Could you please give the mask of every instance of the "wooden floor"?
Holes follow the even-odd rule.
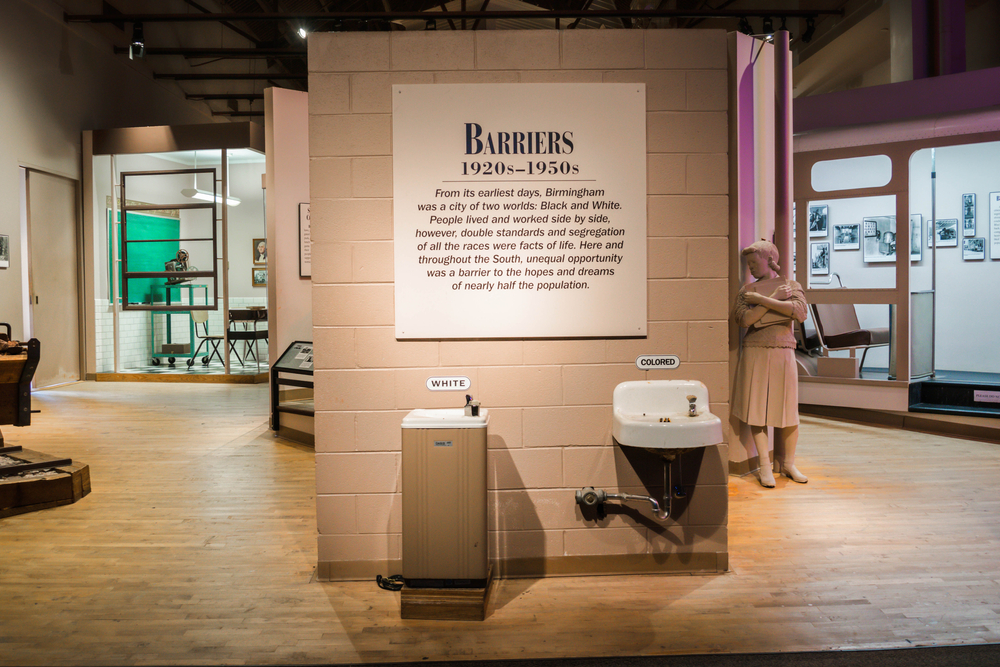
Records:
[[[799,467],[811,477],[804,487],[780,478],[776,489],[762,489],[753,478],[731,478],[729,575],[562,578],[499,581],[486,622],[401,621],[398,594],[382,591],[373,583],[315,583],[314,463],[312,450],[272,437],[266,427],[267,386],[84,383],[35,394],[31,428],[3,427],[7,442],[81,460],[92,467],[93,493],[74,505],[0,520],[0,665],[327,663],[729,652],[774,652],[1000,642],[1000,445],[808,417],[803,420]]]

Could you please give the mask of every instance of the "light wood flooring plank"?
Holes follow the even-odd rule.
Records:
[[[498,581],[486,622],[404,621],[399,618],[399,595],[379,590],[373,582],[319,583],[312,578],[316,559],[314,451],[274,437],[266,428],[267,386],[82,383],[34,394],[33,426],[5,429],[7,442],[86,462],[91,466],[93,492],[76,504],[0,520],[0,665],[177,664],[303,664],[448,659],[478,659],[908,647],[1000,641],[1000,453],[998,445],[809,417],[803,419],[799,464],[811,481],[803,486],[779,477],[777,489],[762,489],[753,477],[730,478],[730,573],[713,576],[617,576]]]

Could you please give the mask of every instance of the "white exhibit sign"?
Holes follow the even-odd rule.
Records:
[[[471,388],[471,379],[465,376],[437,376],[435,377],[429,377],[426,381],[426,388],[431,391],[463,391]]]
[[[1000,403],[1000,391],[974,390],[974,402],[981,403],[981,402],[996,403]]]
[[[642,355],[637,357],[635,362],[637,367],[641,370],[666,369],[673,369],[678,367],[680,363],[680,359],[675,355]]]
[[[989,195],[989,209],[990,241],[990,259],[995,260],[1000,260],[1000,192],[991,192]]]
[[[395,324],[396,338],[407,339],[642,336],[647,332],[645,84],[430,84],[393,86],[393,141]]]

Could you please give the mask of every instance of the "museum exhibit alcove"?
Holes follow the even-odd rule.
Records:
[[[905,132],[889,123],[876,134],[867,134],[851,147],[824,148],[826,139],[811,143],[814,150],[797,153],[798,254],[807,260],[798,264],[796,275],[807,287],[807,301],[855,307],[861,329],[889,329],[889,345],[871,348],[861,374],[843,352],[829,354],[827,373],[818,368],[825,358],[800,354],[800,404],[878,410],[943,412],[981,416],[1000,416],[1000,365],[992,351],[992,334],[1000,323],[1000,309],[986,296],[998,282],[1000,251],[1000,183],[991,167],[1000,155],[997,132],[977,130],[977,119],[969,118],[967,134],[936,136],[926,127]],[[865,168],[888,159],[889,167],[878,180],[866,179],[878,170]],[[841,182],[835,187],[825,187],[816,174]],[[807,322],[802,337],[808,349],[812,322]],[[849,364],[829,373],[829,359]],[[952,127],[963,128],[961,119],[952,121]]]
[[[90,184],[94,262],[93,289],[94,331],[91,369],[98,380],[145,379],[205,381],[264,382],[267,377],[267,343],[257,344],[256,336],[267,337],[267,244],[264,187],[265,158],[251,131],[246,140],[223,135],[217,142],[207,130],[192,141],[177,140],[177,132],[172,141],[109,139],[95,135]],[[213,356],[197,350],[202,339],[243,332],[254,327],[254,341],[228,340],[219,347],[226,352]],[[209,317],[192,318],[190,313],[202,311]],[[185,150],[148,150],[162,147],[177,147]]]

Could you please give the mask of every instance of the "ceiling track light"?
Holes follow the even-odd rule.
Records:
[[[810,43],[815,33],[815,19],[809,16],[806,20],[806,29],[801,38],[804,43]]]
[[[141,22],[133,22],[132,36],[129,48],[129,59],[142,59],[145,54],[145,45],[143,31],[143,27]]]
[[[436,30],[436,19],[427,19],[425,25],[425,30],[432,31]]]
[[[746,35],[753,35],[753,30],[748,19],[744,16],[739,18],[738,27],[738,31]]]
[[[763,26],[762,30],[763,34],[768,35],[773,35],[773,22],[770,16],[766,16],[763,20]]]

